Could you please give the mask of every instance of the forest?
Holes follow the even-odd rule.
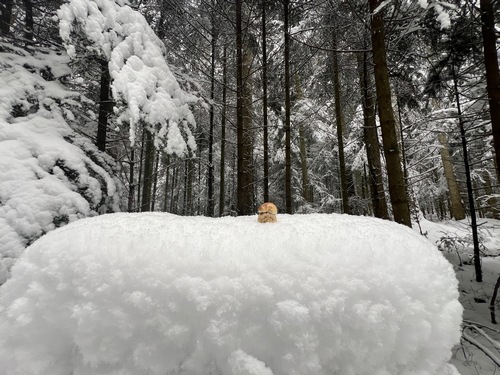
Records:
[[[349,250],[364,238],[362,223],[375,238],[378,229],[390,237],[391,230],[364,220],[366,216],[396,222],[433,240],[460,272],[465,263],[471,270],[459,282],[483,282],[483,258],[488,289],[480,291],[490,300],[498,272],[497,256],[500,250],[496,237],[500,215],[500,78],[498,55],[499,4],[494,0],[285,0],[275,1],[233,0],[2,0],[0,7],[0,286],[6,283],[17,260],[33,243],[45,252],[43,239],[52,231],[84,219],[111,213],[165,212],[181,218],[159,238],[176,237],[175,227],[189,238],[189,225],[217,241],[208,218],[233,219],[247,251],[254,246],[241,227],[263,202],[274,202],[285,224],[295,216],[308,230],[306,213],[319,228],[328,228],[329,218],[322,221],[320,214],[346,214],[337,217],[339,227],[356,226],[352,243],[340,236]],[[483,353],[499,350],[488,332],[476,347]],[[143,237],[133,220],[121,219],[130,224],[130,233]],[[254,359],[235,352],[228,357],[250,363]],[[269,374],[258,365],[256,371],[242,370],[242,374]],[[275,232],[301,240],[282,227]],[[498,354],[486,362],[500,366]],[[56,248],[54,256],[70,268]],[[220,371],[225,374],[241,374],[233,369]],[[403,239],[412,237],[393,229]],[[468,323],[461,327],[465,339]],[[303,369],[297,373],[322,373]],[[156,216],[147,216],[156,227]],[[425,274],[414,282],[425,283]],[[292,374],[286,365],[279,371]],[[491,303],[494,313],[496,293]]]
[[[447,3],[420,1],[377,2],[345,1],[268,2],[168,1],[134,1],[129,4],[141,14],[147,23],[132,27],[135,16],[119,14],[117,8],[98,1],[99,15],[84,1],[60,7],[63,1],[6,1],[2,13],[3,52],[36,55],[41,63],[48,52],[67,55],[69,70],[55,73],[49,68],[30,67],[30,71],[48,82],[56,81],[84,99],[65,104],[65,113],[72,113],[68,123],[79,134],[85,136],[115,161],[126,202],[122,209],[132,212],[160,210],[182,215],[224,216],[252,214],[263,201],[272,201],[285,213],[334,212],[390,218],[409,226],[421,214],[428,218],[461,220],[474,208],[480,217],[498,217],[498,71],[495,22],[496,3],[488,1]],[[34,92],[16,95],[5,118],[19,118],[40,106]],[[163,95],[172,97],[168,108],[160,103]],[[163,69],[161,78],[154,70]]]

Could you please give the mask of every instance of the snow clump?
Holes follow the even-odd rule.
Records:
[[[255,217],[223,218],[185,217],[156,213],[130,214],[117,213],[80,220],[46,235],[30,246],[14,267],[12,277],[0,290],[0,373],[5,374],[118,374],[331,375],[457,374],[455,368],[447,363],[451,356],[451,348],[459,341],[462,308],[458,301],[457,282],[452,268],[433,244],[406,227],[377,219],[334,214],[282,215],[276,224],[259,224]]]

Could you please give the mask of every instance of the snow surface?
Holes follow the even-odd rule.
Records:
[[[0,289],[0,374],[200,374],[246,375],[295,374],[390,375],[457,374],[456,369],[448,363],[453,345],[459,343],[462,308],[458,301],[457,282],[451,265],[430,242],[410,229],[391,222],[370,218],[341,215],[280,215],[276,224],[258,224],[256,216],[232,218],[179,217],[171,214],[146,213],[142,214],[110,214],[78,221],[49,233],[30,246],[13,268],[12,278]]]

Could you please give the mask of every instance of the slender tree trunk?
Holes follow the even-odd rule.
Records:
[[[302,196],[306,202],[312,202],[309,179],[308,168],[307,150],[306,139],[306,134],[304,128],[302,120],[298,125],[299,135],[299,148],[301,165],[302,183]],[[294,75],[295,89],[295,101],[297,102],[303,99],[303,95],[299,76],[296,72]]]
[[[160,155],[157,151],[156,156],[154,169],[153,176],[154,176],[153,180],[153,184],[151,202],[151,211],[155,212],[155,207],[157,191],[158,177],[158,172]]]
[[[375,217],[385,219],[389,219],[389,215],[385,196],[382,172],[382,165],[380,155],[380,149],[376,124],[375,103],[370,87],[371,87],[370,76],[368,72],[367,52],[361,54],[357,54],[358,69],[360,77],[359,81],[361,86],[362,105],[364,121],[363,134],[367,155],[368,166],[371,191],[371,197],[373,205],[373,209]]]
[[[108,65],[107,61],[101,58],[99,62],[100,64],[101,73],[100,82],[100,88],[99,111],[98,116],[97,139],[97,146],[99,150],[105,152],[106,150],[106,141],[107,135],[108,117],[112,112],[112,108],[113,104],[111,100],[110,93],[110,82],[111,82]]]
[[[155,156],[155,150],[153,140],[153,136],[149,130],[143,130],[146,132],[145,139],[145,150],[144,173],[142,193],[142,197],[141,212],[151,211],[152,190],[153,180],[153,172]]]
[[[0,31],[5,35],[9,34],[10,32],[11,21],[12,15],[12,10],[14,2],[13,0],[3,0],[0,4]]]
[[[145,138],[146,130],[142,129],[141,143],[141,147],[139,163],[138,179],[137,190],[137,200],[136,207],[138,211],[141,211],[142,202],[141,199],[141,194],[143,182],[143,168],[144,162],[145,142]]]
[[[497,179],[500,183],[500,75],[498,61],[496,38],[495,15],[494,0],[480,0],[480,4],[482,27],[482,31],[487,87],[489,105],[493,137],[493,145],[495,152]]]
[[[459,187],[456,178],[450,153],[447,138],[445,133],[438,133],[438,140],[442,147],[440,151],[443,168],[445,177],[447,182],[450,199],[450,208],[451,216],[456,220],[461,220],[465,218],[465,211],[461,197]]]
[[[264,166],[263,187],[264,202],[269,202],[269,157],[268,134],[268,112],[267,74],[267,58],[266,13],[266,0],[262,0],[262,78],[263,100],[263,159]]]
[[[130,171],[129,176],[129,184],[128,205],[128,212],[133,212],[134,210],[135,185],[134,177],[135,163],[135,149],[136,148],[132,147],[129,164]]]
[[[236,6],[237,72],[237,141],[238,163],[237,210],[239,215],[249,215],[254,212],[253,191],[253,159],[252,155],[253,151],[251,128],[251,58],[249,48],[246,41],[243,44],[242,19],[242,0],[236,0]]]
[[[209,138],[208,167],[207,189],[208,193],[207,210],[207,216],[212,217],[214,216],[214,166],[213,153],[214,131],[214,111],[215,89],[215,61],[216,45],[217,35],[216,37],[215,19],[212,14],[211,48],[211,86],[210,97],[211,101],[210,110]]]
[[[191,158],[190,157],[187,161],[187,179],[186,192],[187,196],[186,203],[186,214],[188,215],[192,215],[193,213],[193,162]]]
[[[175,200],[176,196],[175,194],[177,189],[178,169],[178,164],[176,161],[173,166],[171,190],[170,193],[170,212],[173,213],[177,213],[176,202]]]
[[[222,63],[223,67],[223,79],[222,96],[222,100],[223,106],[221,116],[221,149],[220,172],[220,184],[219,207],[219,217],[223,216],[225,208],[225,173],[226,151],[226,124],[227,102],[227,48],[228,47],[224,46],[223,53],[223,59]]]
[[[337,53],[334,51],[332,52],[333,68],[334,100],[335,102],[335,112],[337,132],[338,149],[341,186],[342,198],[342,212],[350,215],[349,198],[346,167],[345,163],[344,146],[343,135],[345,126],[343,116],[341,103],[340,82],[339,75],[338,58]],[[337,50],[337,43],[335,31],[332,38],[333,50]]]
[[[379,115],[382,134],[384,154],[386,159],[389,190],[394,218],[396,222],[411,227],[411,216],[406,191],[405,181],[401,163],[401,159],[396,129],[396,123],[391,98],[391,92],[389,79],[387,65],[383,17],[383,10],[371,16],[371,30],[373,57],[375,76],[375,81],[378,103]],[[371,14],[381,4],[381,0],[369,0]]]
[[[163,208],[163,212],[167,212],[168,194],[169,183],[170,171],[170,155],[167,155],[165,159],[165,178],[164,195]]]
[[[464,124],[462,116],[461,106],[459,96],[457,79],[455,70],[452,66],[453,81],[457,108],[457,112],[461,136],[463,154],[468,196],[471,219],[471,228],[473,237],[474,255],[474,262],[477,282],[482,282],[482,271],[477,226],[477,222],[471,176],[469,162],[466,136]]]
[[[284,72],[285,94],[285,122],[284,126],[285,134],[285,212],[289,214],[293,214],[292,172],[291,169],[291,109],[290,86],[290,46],[289,23],[289,0],[284,0]]]

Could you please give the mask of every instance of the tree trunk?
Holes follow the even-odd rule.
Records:
[[[207,185],[208,196],[207,205],[207,217],[214,217],[214,166],[213,153],[214,131],[214,110],[215,88],[215,61],[216,45],[217,35],[216,37],[215,19],[212,13],[211,47],[211,68],[210,70],[211,84],[210,98],[211,102],[210,106],[209,133],[208,172]]]
[[[407,196],[404,176],[401,164],[401,160],[396,129],[396,123],[391,98],[391,92],[389,78],[388,74],[384,31],[383,14],[383,10],[371,16],[371,30],[373,57],[375,76],[375,81],[378,103],[379,115],[382,134],[384,154],[386,159],[388,180],[389,184],[389,191],[394,218],[396,222],[411,227],[411,219],[409,206]],[[380,4],[381,0],[369,0],[371,14]]]
[[[237,209],[238,215],[249,215],[254,212],[253,191],[253,159],[252,155],[253,151],[251,132],[251,96],[250,81],[251,59],[249,49],[246,42],[243,45],[242,20],[242,0],[236,0],[236,7],[237,71],[237,141],[238,165],[237,170],[238,175],[237,182]]]
[[[163,208],[163,212],[167,212],[168,196],[169,179],[170,175],[170,157],[171,156],[167,155],[164,162],[165,164],[165,178],[164,195]]]
[[[158,151],[156,154],[154,170],[153,175],[154,175],[153,182],[152,194],[151,203],[151,211],[155,212],[155,207],[157,191],[158,177],[158,172],[159,164],[160,154]]]
[[[289,23],[289,0],[284,0],[284,72],[285,94],[285,122],[284,126],[285,136],[285,212],[289,214],[293,214],[292,178],[291,167],[291,110],[290,87],[290,46]]]
[[[26,40],[32,41],[34,36],[34,28],[33,9],[33,5],[31,0],[23,0],[23,2],[25,9],[25,34],[24,36]]]
[[[451,157],[449,150],[449,147],[446,135],[443,133],[438,133],[438,140],[442,147],[440,151],[443,167],[444,173],[447,183],[450,199],[450,208],[451,216],[456,220],[461,220],[465,218],[465,211],[461,197],[459,187],[456,178]]]
[[[302,196],[306,202],[312,202],[312,195],[310,189],[308,166],[307,152],[306,135],[302,121],[300,121],[299,126],[299,147],[301,167],[302,183]],[[295,89],[295,101],[298,102],[303,98],[303,95],[299,76],[296,72],[294,75]]]
[[[482,271],[478,235],[476,214],[470,169],[469,162],[466,136],[464,123],[463,121],[460,101],[459,96],[457,79],[454,67],[452,67],[454,90],[455,97],[457,108],[457,113],[461,136],[464,164],[466,177],[467,189],[471,219],[471,227],[473,239],[474,257],[474,262],[477,282],[482,282]]]
[[[264,202],[269,202],[269,157],[268,134],[268,111],[267,104],[268,106],[267,89],[267,57],[266,24],[266,0],[262,0],[262,78],[263,100],[263,164],[264,171],[263,182],[263,190]]]
[[[373,205],[373,209],[375,217],[385,219],[389,219],[389,215],[384,190],[382,170],[382,165],[380,155],[380,148],[376,124],[375,103],[372,93],[369,88],[371,87],[370,76],[368,72],[367,52],[362,54],[357,54],[358,71],[360,78],[362,105],[364,121],[363,134],[367,155],[368,166],[371,191],[371,197]]]
[[[99,150],[105,152],[106,150],[106,142],[107,134],[108,118],[112,111],[113,104],[111,100],[110,93],[110,86],[111,80],[109,72],[108,63],[105,59],[101,59],[99,60],[101,70],[100,85],[99,112],[98,115],[97,142],[96,144]]]
[[[132,212],[134,211],[134,207],[135,185],[134,177],[135,163],[135,149],[136,148],[132,147],[129,164],[130,171],[129,176],[129,183],[128,204],[128,212]]]
[[[149,130],[144,129],[143,131],[146,132],[145,139],[145,151],[144,172],[142,193],[142,197],[141,212],[151,211],[152,186],[153,184],[153,171],[155,156],[155,150],[153,140],[153,136]]]
[[[349,198],[345,160],[343,135],[345,126],[343,117],[341,104],[340,83],[339,76],[338,57],[336,51],[337,45],[336,35],[334,31],[332,38],[333,53],[332,51],[333,69],[334,101],[335,101],[335,112],[337,132],[339,162],[339,166],[341,186],[342,200],[342,209],[343,213],[349,214],[351,213],[349,205]]]
[[[225,172],[226,150],[226,123],[227,101],[227,49],[224,45],[223,54],[223,59],[222,63],[223,67],[223,79],[222,96],[222,100],[221,127],[221,149],[220,172],[220,184],[219,207],[219,217],[223,216],[225,208]]]
[[[489,107],[492,127],[493,141],[493,145],[495,152],[497,179],[500,183],[500,76],[496,40],[495,16],[494,1],[490,0],[480,0],[480,4],[482,27],[482,31],[487,88]]]
[[[10,32],[11,21],[12,15],[12,10],[14,1],[12,0],[2,0],[2,2],[0,5],[0,31],[5,35],[9,34]]]

